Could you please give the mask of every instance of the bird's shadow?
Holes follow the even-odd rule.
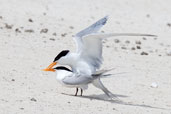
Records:
[[[161,109],[166,110],[171,110],[171,109],[169,109],[157,107],[152,106],[143,104],[137,104],[129,102],[125,102],[119,99],[120,100],[116,99],[117,100],[113,99],[112,100],[108,98],[109,97],[104,94],[96,95],[82,96],[77,96],[69,94],[61,93],[64,95],[73,96],[74,97],[78,97],[86,99],[95,100],[103,101],[113,103],[122,105],[135,106],[147,108]],[[114,94],[117,98],[121,97],[125,98],[126,97],[130,97],[125,95]]]

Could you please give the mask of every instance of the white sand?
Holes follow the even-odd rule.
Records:
[[[171,114],[171,13],[170,0],[141,0],[143,1],[135,0],[131,1],[127,0],[62,0],[0,0],[0,86],[0,114],[85,114],[164,114]],[[66,88],[61,86],[55,79],[55,73],[47,72],[42,72],[41,70],[49,65],[57,54],[63,49],[75,50],[75,44],[71,37],[73,35],[104,16],[109,14],[110,18],[106,25],[102,30],[106,32],[123,32],[146,33],[158,35],[158,39],[150,38],[142,39],[142,37],[117,37],[109,39],[104,45],[104,63],[102,67],[106,69],[111,68],[116,68],[112,73],[126,72],[123,74],[113,76],[113,77],[102,79],[105,86],[120,98],[124,102],[107,101],[103,100],[105,96],[102,91],[90,85],[88,90],[84,92],[84,97],[77,96],[79,97],[71,96],[75,93],[75,89]],[[137,46],[136,41],[141,41],[141,49],[131,50],[131,48]],[[45,28],[49,29],[47,33],[40,33],[40,31]],[[5,23],[13,25],[11,30],[9,26],[5,27]],[[151,83],[156,83],[158,87],[151,87]],[[149,55],[141,55],[140,52],[147,52]],[[119,39],[121,43],[114,43],[115,39]],[[24,32],[28,30],[35,30],[32,33]],[[130,40],[129,44],[124,42]],[[28,22],[31,18],[33,22]],[[57,33],[56,37],[53,33]],[[65,37],[61,37],[62,33]],[[122,47],[127,49],[121,49]]]

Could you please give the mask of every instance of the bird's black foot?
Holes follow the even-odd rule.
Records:
[[[83,93],[83,92],[82,88],[81,91],[81,97]]]
[[[78,90],[78,88],[76,88],[76,91],[75,96],[77,96]]]

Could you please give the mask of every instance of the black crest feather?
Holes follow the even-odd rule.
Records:
[[[57,61],[58,60],[62,57],[67,55],[69,52],[69,50],[64,50],[60,52],[55,58],[53,62]]]
[[[55,67],[54,69],[59,70],[64,70],[72,72],[71,70],[63,66],[57,66],[59,67]]]

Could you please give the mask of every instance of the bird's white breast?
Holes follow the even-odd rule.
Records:
[[[55,71],[57,72],[56,78],[59,82],[60,81],[67,77],[72,75],[72,72],[71,72],[64,70],[57,70],[59,71]]]
[[[74,76],[73,72],[68,71],[64,70],[58,70],[57,73],[56,78],[58,82],[64,86],[73,88],[74,87],[79,87],[79,85],[68,85],[63,82],[63,79],[69,77]]]

